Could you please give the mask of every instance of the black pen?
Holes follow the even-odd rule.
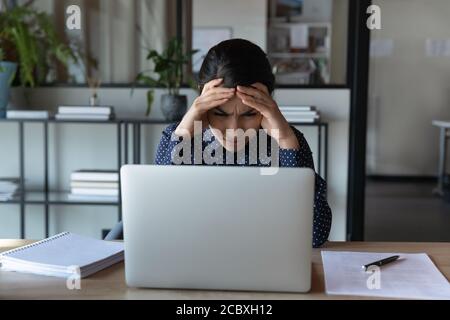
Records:
[[[401,257],[398,255],[394,255],[396,256],[393,256],[386,258],[370,263],[363,266],[361,267],[367,271],[367,269],[371,266],[376,266],[380,267],[395,261]]]

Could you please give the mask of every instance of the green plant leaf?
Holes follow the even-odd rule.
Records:
[[[4,53],[2,48],[0,48],[0,62],[2,62],[4,58]],[[4,70],[5,69],[1,66],[3,65],[0,65],[0,72],[3,72]]]
[[[28,85],[32,87],[46,79],[46,76],[50,70],[56,67],[56,62],[59,61],[61,66],[66,67],[70,60],[78,63],[76,53],[60,39],[56,30],[53,20],[47,13],[38,11],[30,6],[19,5],[0,12],[0,44],[2,44],[6,56],[19,64],[19,72],[21,84],[24,86]]]
[[[169,94],[178,94],[183,80],[183,66],[190,63],[192,56],[200,50],[194,49],[184,53],[182,39],[178,39],[177,37],[172,37],[167,43],[166,49],[159,53],[155,50],[149,50],[147,56],[147,60],[153,62],[153,71],[160,77],[156,80],[143,74],[143,72],[139,73],[136,79],[145,84],[151,87],[161,86],[167,88]],[[151,101],[153,104],[153,93],[151,93]],[[192,83],[191,86],[196,88],[196,84]],[[148,96],[146,100],[150,100]]]
[[[150,60],[157,57],[161,57],[160,56],[157,51],[153,50],[150,50],[147,56],[147,60]]]
[[[149,76],[146,75],[142,73],[140,73],[136,78],[136,80],[134,81],[142,83],[150,87],[154,87],[158,86],[158,81]]]

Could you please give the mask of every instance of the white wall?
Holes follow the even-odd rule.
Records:
[[[372,31],[371,36],[373,40],[384,42],[394,41],[392,52],[386,51],[388,55],[370,58],[369,114],[368,119],[367,174],[396,175],[433,175],[437,174],[438,152],[438,129],[431,125],[431,121],[435,119],[450,120],[450,56],[430,57],[426,55],[425,44],[427,39],[450,39],[450,21],[448,17],[450,10],[450,0],[378,0],[373,2],[381,7],[382,17],[382,29]]]
[[[344,240],[346,232],[346,196],[347,188],[349,92],[343,89],[324,90],[320,89],[283,89],[275,92],[275,100],[281,104],[313,104],[319,108],[325,120],[330,122],[329,159],[329,202],[333,212],[332,240]],[[50,184],[52,189],[68,189],[70,171],[83,168],[116,168],[116,132],[114,127],[109,125],[51,125],[50,136]],[[67,230],[100,238],[100,229],[112,227],[117,219],[117,209],[113,207],[54,207],[51,211],[51,234]],[[58,104],[85,104],[89,96],[89,91],[84,88],[38,88],[26,93],[32,108],[47,108],[54,111]],[[27,124],[26,129],[26,164],[27,186],[31,189],[42,186],[42,128],[35,124]],[[119,116],[127,114],[143,116],[145,111],[145,90],[139,88],[132,97],[129,88],[111,89],[100,89],[101,103],[114,105]],[[0,123],[0,144],[2,152],[0,163],[0,176],[18,176],[18,152],[17,125],[8,123]],[[15,205],[0,205],[0,238],[19,238],[19,207]],[[142,131],[143,163],[152,163],[163,126],[149,126]],[[43,238],[43,212],[40,206],[29,206],[27,211],[26,238]],[[315,130],[306,127],[298,129],[303,131],[316,157],[317,135]],[[25,106],[22,89],[13,89],[13,104],[17,106]],[[159,109],[155,104],[151,117],[157,119],[163,118]],[[191,90],[184,90],[191,103],[197,94]],[[158,103],[161,90],[157,90],[155,102]]]

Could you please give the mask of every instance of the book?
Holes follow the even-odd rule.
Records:
[[[17,178],[0,178],[0,202],[4,202],[12,199],[17,195],[19,188],[19,183],[21,181]]]
[[[119,189],[106,189],[86,188],[72,188],[71,190],[71,194],[86,195],[90,195],[109,196],[118,196]]]
[[[12,192],[14,193],[0,193],[0,202],[4,202],[9,201],[14,199],[18,194],[17,192]]]
[[[68,232],[63,232],[52,237],[39,241],[35,243],[7,251],[0,254],[0,269],[6,271],[12,271],[59,277],[68,277],[77,273],[75,266],[79,268],[79,276],[83,278],[124,260],[124,248],[123,243],[99,240],[83,236]]]
[[[83,114],[56,114],[55,117],[56,120],[83,120],[90,121],[88,120],[95,121],[107,121],[111,119],[111,115],[107,115]]]
[[[316,111],[281,111],[284,116],[299,116],[306,117],[310,116],[313,117],[318,115],[320,114]]]
[[[2,181],[0,178],[0,192],[6,189],[6,190],[10,190],[8,189],[15,187],[19,185],[19,181],[15,182],[16,181]]]
[[[4,185],[0,184],[0,194],[11,193],[13,193],[17,191],[19,187],[18,185],[14,184],[8,185]]]
[[[59,106],[58,109],[58,114],[69,114],[71,115],[76,114],[80,114],[87,115],[85,114],[96,115],[108,115],[113,114],[113,107],[109,106]]]
[[[92,188],[111,189],[117,189],[120,187],[119,186],[118,182],[107,182],[81,181],[71,181],[70,185],[72,189],[73,188]]]
[[[9,119],[48,119],[49,115],[48,111],[40,110],[8,110],[5,116]]]
[[[100,182],[98,181],[105,182],[118,182],[119,178],[119,175],[117,171],[109,170],[79,170],[71,173],[71,181],[89,181]]]
[[[298,105],[300,106],[291,105],[289,106],[279,106],[279,109],[282,111],[315,111],[316,109],[316,107],[314,106],[306,106]]]
[[[83,202],[84,201],[88,202],[92,201],[97,202],[117,202],[118,200],[118,196],[107,196],[95,195],[91,195],[73,194],[71,193],[67,195],[67,199],[71,201],[79,201]]]
[[[313,123],[318,122],[319,119],[315,118],[296,118],[290,119],[290,118],[286,120],[290,123]]]

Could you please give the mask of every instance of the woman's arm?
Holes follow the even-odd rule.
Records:
[[[172,135],[176,129],[179,123],[174,123],[165,128],[162,134],[157,150],[155,160],[156,165],[173,165],[172,158],[172,152],[177,144],[180,143],[180,140],[172,140]]]
[[[316,173],[315,184],[314,214],[313,229],[313,247],[319,247],[324,244],[327,240],[331,229],[332,213],[327,201],[327,188],[326,181]],[[297,137],[299,144],[299,149],[280,149],[279,159],[280,167],[307,167],[315,170],[312,155],[312,153],[308,144],[302,133],[295,128],[293,128],[294,132]]]

